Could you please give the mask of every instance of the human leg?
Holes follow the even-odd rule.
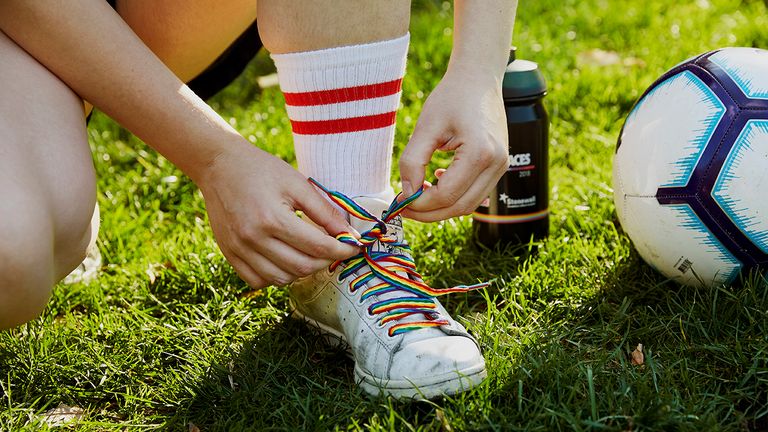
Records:
[[[408,245],[404,242],[401,219],[391,212],[390,171],[395,119],[408,44],[407,30],[409,2],[313,2],[311,6],[260,0],[259,8],[261,36],[266,48],[272,52],[293,130],[299,170],[329,188],[351,196],[368,215],[352,212],[351,224],[362,234],[366,252],[328,271],[298,281],[289,288],[295,314],[348,345],[355,359],[355,375],[364,391],[374,394],[381,392],[398,397],[432,397],[466,390],[485,378],[485,366],[477,344],[429,292],[413,268]],[[406,280],[422,288],[409,290]]]
[[[43,308],[54,284],[82,261],[87,247],[95,235],[91,222],[95,204],[95,177],[83,119],[82,101],[63,83],[0,31],[0,115],[0,211],[0,328],[9,328],[34,318]]]
[[[356,45],[393,39],[403,35],[408,31],[410,15],[410,0],[387,1],[325,0],[306,2],[286,2],[278,0],[259,0],[258,8],[260,34],[266,48],[274,54],[320,50],[334,47]]]
[[[206,0],[165,0],[161,2],[150,0],[117,0],[117,11],[126,22],[151,50],[183,81],[188,82],[200,74],[256,20],[257,0],[236,0],[221,2]]]
[[[272,54],[277,67],[281,88],[286,95],[286,105],[294,133],[294,143],[299,169],[304,174],[315,178],[327,186],[352,196],[377,194],[383,197],[391,197],[390,179],[395,113],[398,106],[408,44],[409,1],[386,2],[324,1],[298,4],[267,0],[259,3],[260,31],[265,46]]]

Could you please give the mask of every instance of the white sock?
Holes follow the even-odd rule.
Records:
[[[339,191],[349,196],[392,196],[390,178],[396,113],[399,103],[409,41],[409,33],[399,38],[367,44],[326,49],[315,51],[272,55],[278,71],[279,84],[286,97],[286,108],[292,124],[295,149],[300,173],[314,178],[329,189]]]

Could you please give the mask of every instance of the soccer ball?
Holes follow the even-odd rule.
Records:
[[[750,48],[726,48],[703,54],[678,65],[665,74],[650,87],[635,105],[624,124],[615,154],[613,172],[614,199],[620,222],[644,260],[666,276],[683,284],[712,286],[732,283],[739,274],[768,264],[768,51]]]

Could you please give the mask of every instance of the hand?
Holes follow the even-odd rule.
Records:
[[[222,252],[238,273],[251,287],[260,288],[271,284],[285,285],[298,278],[309,275],[327,266],[334,260],[346,259],[360,252],[356,247],[339,242],[332,235],[344,232],[357,233],[336,210],[304,177],[285,162],[245,143],[233,148],[227,153],[219,156],[207,169],[199,185],[203,193],[214,234]],[[317,227],[296,216],[296,210],[301,210]]]
[[[422,197],[412,203],[403,214],[407,217],[424,222],[436,221],[471,213],[488,195],[508,166],[508,138],[500,82],[493,78],[483,80],[474,75],[450,70],[427,99],[413,134],[399,161],[404,197],[411,196],[423,183],[426,189]],[[436,150],[445,151],[454,151],[453,161],[434,187],[424,181],[426,167]]]

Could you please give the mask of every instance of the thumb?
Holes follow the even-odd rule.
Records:
[[[426,126],[424,122],[420,122],[415,129],[399,160],[399,166],[402,184],[403,194],[404,199],[414,194],[423,183],[425,179],[425,170],[431,159],[434,152],[442,143],[439,142],[439,133]]]

